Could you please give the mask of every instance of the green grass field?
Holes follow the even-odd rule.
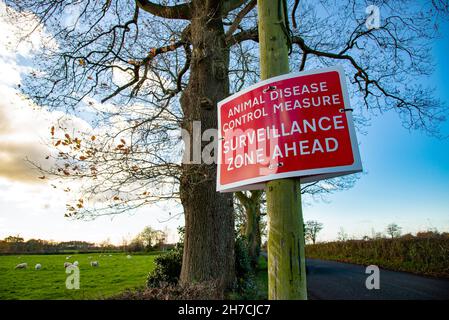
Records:
[[[67,261],[65,255],[22,255],[0,256],[0,299],[102,299],[121,292],[129,288],[135,288],[144,286],[148,274],[153,268],[155,255],[134,255],[129,259],[123,254],[96,254],[75,254]],[[65,271],[64,265],[65,261],[73,262],[78,260],[80,273],[80,290],[66,290],[65,282],[68,275]],[[28,269],[14,269],[16,265],[23,262],[28,263]],[[94,268],[89,265],[91,260],[99,262],[99,267]],[[33,269],[38,262],[43,266],[41,270]]]

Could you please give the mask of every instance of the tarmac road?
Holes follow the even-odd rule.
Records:
[[[307,276],[308,292],[309,299],[314,300],[407,300],[449,300],[449,280],[426,277],[403,272],[398,272],[380,269],[380,289],[376,289],[368,290],[365,285],[365,281],[370,274],[365,273],[366,267],[358,265],[313,259],[307,259],[307,266],[308,272]]]

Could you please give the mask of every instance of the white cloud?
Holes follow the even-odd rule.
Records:
[[[70,128],[76,128],[85,130],[89,128],[88,124],[81,119],[67,115],[62,112],[50,112],[24,99],[18,90],[18,86],[21,85],[21,74],[31,70],[30,63],[33,53],[40,48],[43,44],[56,46],[55,42],[51,40],[41,27],[36,28],[36,32],[31,34],[28,41],[21,41],[21,37],[27,34],[35,26],[31,23],[25,27],[10,23],[11,16],[15,12],[6,12],[4,3],[0,1],[0,28],[2,32],[0,39],[0,69],[2,73],[0,80],[0,130],[0,177],[27,182],[38,182],[38,174],[25,159],[40,162],[53,151],[48,148],[50,133],[50,128],[56,121],[62,121]],[[51,165],[51,161],[43,161],[42,166]]]

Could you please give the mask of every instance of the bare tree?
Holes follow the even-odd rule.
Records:
[[[179,132],[180,127],[193,136],[193,121],[201,121],[202,130],[217,127],[216,103],[229,95],[229,47],[236,41],[228,41],[232,33],[226,36],[223,21],[230,12],[246,2],[242,0],[208,1],[194,1],[183,4],[172,3],[156,4],[149,1],[105,1],[71,1],[36,2],[32,1],[8,1],[9,8],[15,19],[45,27],[51,38],[36,55],[36,69],[40,71],[31,73],[22,88],[35,102],[56,109],[64,106],[79,115],[84,112],[93,113],[94,122],[114,130],[103,130],[101,135],[84,136],[77,132],[65,132],[66,128],[63,123],[50,131],[55,137],[54,145],[61,149],[55,156],[53,174],[78,179],[89,178],[85,188],[92,202],[102,207],[88,207],[86,199],[80,197],[74,205],[68,206],[68,216],[95,217],[99,214],[116,214],[164,199],[178,198],[183,206],[186,224],[181,282],[216,280],[226,287],[233,282],[234,275],[232,194],[216,193],[215,188],[216,165],[210,164],[180,163]],[[243,19],[244,13],[234,19]]]
[[[347,233],[346,232],[343,227],[340,227],[340,229],[337,235],[338,242],[339,241],[347,241],[349,237]]]
[[[392,223],[388,225],[386,229],[386,232],[392,239],[400,236],[401,234],[401,229],[402,229],[399,225],[395,223]]]
[[[312,241],[313,244],[315,244],[318,233],[323,229],[323,224],[315,220],[310,220],[305,222],[305,236],[306,240]]]

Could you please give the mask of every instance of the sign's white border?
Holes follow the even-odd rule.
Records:
[[[255,178],[247,179],[224,185],[220,183],[220,167],[222,163],[222,151],[221,116],[221,108],[223,104],[259,87],[269,85],[274,82],[296,77],[331,72],[335,71],[339,74],[345,109],[350,109],[350,101],[347,89],[344,69],[340,66],[334,66],[336,67],[326,68],[309,71],[295,73],[291,73],[267,79],[262,81],[232,95],[221,101],[217,104],[218,112],[218,151],[217,186],[216,190],[222,192],[233,192],[245,190],[253,190],[264,189],[266,182],[271,180],[295,177],[302,177],[301,181],[306,183],[359,172],[363,171],[359,151],[358,144],[353,122],[352,113],[347,111],[347,120],[352,149],[354,160],[353,164],[344,166],[329,167],[314,169],[293,171],[282,173],[275,173]]]

